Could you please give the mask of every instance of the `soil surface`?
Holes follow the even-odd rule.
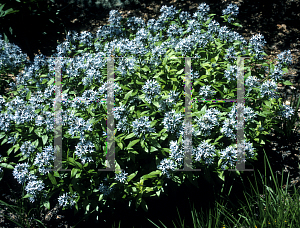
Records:
[[[196,11],[199,4],[205,2],[210,5],[210,13],[216,13],[215,19],[222,25],[225,25],[218,16],[227,5],[231,3],[236,3],[239,7],[239,13],[237,17],[243,27],[242,28],[234,27],[235,31],[241,34],[247,41],[254,35],[260,33],[264,36],[267,42],[264,48],[268,55],[267,59],[273,60],[280,53],[285,50],[291,50],[293,58],[293,64],[284,78],[294,83],[295,90],[299,93],[300,89],[299,85],[300,75],[300,51],[300,1],[296,0],[278,1],[280,0],[270,1],[246,0],[234,1],[173,1],[139,1],[144,3],[140,5],[133,5],[118,9],[123,17],[135,16],[143,18],[147,23],[147,20],[153,18],[157,19],[160,14],[159,9],[164,5],[168,6],[173,5],[178,9],[190,12],[192,14]],[[47,56],[51,56],[56,48],[58,41],[63,42],[65,38],[65,31],[74,30],[78,32],[83,31],[88,31],[95,33],[99,27],[108,24],[109,10],[100,10],[95,7],[89,8],[76,3],[69,5],[65,0],[60,3],[51,3],[53,8],[60,9],[62,13],[53,17],[54,22],[53,26],[45,26],[47,29],[47,35],[36,34],[34,30],[38,30],[38,23],[33,20],[29,26],[33,29],[28,28],[28,24],[20,24],[20,31],[23,35],[22,39],[16,40],[12,37],[7,36],[14,43],[20,46],[23,51],[29,55],[31,60],[37,53],[42,53]],[[300,134],[295,133],[288,140],[283,136],[270,132],[269,138],[272,142],[266,144],[265,149],[273,168],[273,172],[286,176],[289,172],[291,178],[288,186],[284,185],[283,188],[295,186],[299,187],[299,162]],[[45,212],[43,216],[49,227],[70,227],[69,223],[65,220],[61,211],[56,208],[56,211]],[[286,104],[290,104],[292,91],[292,87],[279,84],[280,93]],[[4,222],[3,216],[4,209],[0,213],[0,227],[15,227],[6,219]],[[6,202],[13,202],[13,198],[10,193],[1,197]],[[24,29],[30,29],[31,33],[26,31],[24,34]],[[13,183],[14,189],[19,189]],[[285,172],[281,173],[283,167]],[[300,109],[298,113],[300,117]]]

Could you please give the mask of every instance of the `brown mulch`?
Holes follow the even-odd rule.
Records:
[[[138,7],[134,6],[128,6],[123,9],[119,8],[119,12],[121,12],[123,17],[135,16],[143,18],[146,21],[152,18],[157,19],[160,14],[159,10],[162,5],[174,5],[178,9],[190,12],[192,15],[197,9],[199,3],[205,2],[209,4],[211,9],[211,13],[218,14],[214,17],[221,25],[225,25],[217,15],[221,15],[221,10],[225,8],[227,4],[236,3],[240,8],[240,12],[238,18],[243,26],[242,28],[234,27],[235,31],[241,34],[247,41],[254,35],[259,33],[263,34],[267,42],[265,46],[265,51],[268,55],[267,59],[272,60],[277,57],[276,55],[287,49],[291,50],[293,58],[293,64],[290,68],[289,73],[284,76],[285,79],[291,81],[298,92],[300,91],[299,83],[300,77],[299,73],[300,71],[300,27],[299,29],[300,21],[300,0],[292,1],[252,1],[248,0],[230,1],[173,1],[148,1],[142,4]],[[269,159],[275,169],[272,171],[285,176],[289,173],[291,178],[289,185],[284,187],[299,186],[300,175],[299,164],[300,132],[293,134],[288,143],[284,137],[272,132],[269,136],[271,143],[267,143],[265,147]],[[88,31],[95,33],[99,27],[108,24],[109,11],[93,9],[87,10],[83,6],[76,5],[77,7],[71,6],[65,9],[64,13],[57,17],[55,21],[56,23],[63,21],[67,30]],[[51,56],[57,45],[57,39],[60,42],[64,41],[65,34],[62,29],[60,35],[49,32],[52,36],[47,36],[42,40],[35,40],[35,37],[26,38],[26,33],[24,39],[28,39],[29,47],[25,45],[22,47],[25,51],[30,49],[33,54],[43,53],[47,56]],[[290,86],[278,84],[282,96],[286,104],[290,104],[292,92]],[[65,5],[52,3],[53,7],[64,7]],[[285,172],[281,174],[281,167],[285,168]],[[0,218],[0,228],[2,224]],[[71,226],[64,225],[66,228]],[[300,116],[300,109],[298,115]],[[278,164],[279,160],[281,164]]]

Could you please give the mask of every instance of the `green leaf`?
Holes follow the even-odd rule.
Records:
[[[294,84],[289,81],[286,81],[282,83],[285,85],[292,85]]]
[[[31,194],[27,194],[23,197],[21,198],[25,199],[33,196]]]
[[[46,145],[48,138],[48,136],[47,135],[43,135],[42,137],[43,145]]]
[[[143,179],[145,182],[145,180],[154,178],[158,176],[161,172],[160,170],[155,170],[157,171],[153,171],[148,174],[142,176],[141,179]]]
[[[29,133],[31,133],[33,131],[34,127],[30,127],[29,129]]]
[[[35,132],[37,136],[41,137],[41,129],[35,129],[34,132]]]
[[[123,147],[123,144],[121,142],[117,142],[117,144],[120,148],[122,151]]]
[[[137,172],[130,174],[127,178],[128,183],[130,181],[137,175],[138,171],[135,171]]]
[[[241,24],[237,23],[233,23],[233,25],[239,27],[243,27]]]
[[[71,178],[73,178],[79,170],[75,168],[74,167],[71,171]]]
[[[182,136],[181,134],[178,140],[179,145],[182,141]]]
[[[168,136],[168,134],[167,133],[163,133],[161,137],[161,140],[164,141]]]
[[[6,134],[3,132],[1,132],[0,134],[0,138],[1,140],[4,136],[5,137]]]
[[[30,90],[27,94],[26,99],[27,100],[29,100],[31,97],[31,92]]]
[[[38,147],[39,143],[39,140],[37,138],[32,144],[36,147]]]
[[[142,209],[146,212],[148,212],[148,207],[145,201],[142,199],[141,201],[141,205]]]
[[[150,148],[150,152],[158,151],[158,149],[152,146]]]
[[[2,141],[1,145],[2,145],[8,141],[8,139],[6,138],[3,140]]]
[[[51,202],[47,201],[42,204],[45,206],[49,211],[50,209],[50,203]]]
[[[8,169],[13,169],[15,168],[11,165],[6,163],[0,163],[0,167],[1,166]]]
[[[50,173],[48,173],[48,176],[52,184],[56,186],[57,184],[55,177]]]
[[[53,77],[47,84],[49,85],[47,86],[53,85],[54,79]]]
[[[127,145],[127,149],[132,148],[132,146],[133,146],[140,141],[140,139],[136,139],[136,140],[130,142],[128,146]]]
[[[145,148],[145,144],[143,139],[141,139],[140,142],[142,148],[144,149]]]
[[[14,144],[15,150],[13,151],[17,152],[20,147],[19,143],[18,145],[17,143],[15,146]]]
[[[179,70],[176,74],[178,75],[183,73],[184,71],[184,69]]]
[[[14,148],[15,147],[11,147],[7,152],[7,155],[9,155],[12,151]]]
[[[129,139],[135,136],[135,134],[134,133],[130,133],[129,135],[125,137],[125,139]]]
[[[124,100],[127,100],[129,97],[133,92],[132,90],[130,91],[125,95]]]

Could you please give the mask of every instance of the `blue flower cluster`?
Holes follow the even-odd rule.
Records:
[[[76,155],[81,159],[81,163],[84,164],[87,162],[91,162],[95,161],[91,158],[86,156],[87,155],[90,153],[94,152],[94,150],[93,148],[95,147],[93,143],[91,141],[87,140],[83,137],[81,137],[81,141],[77,144],[75,152],[75,156]]]
[[[104,196],[107,196],[112,193],[115,187],[116,186],[109,187],[105,185],[102,183],[101,183],[98,189],[101,193],[103,193]]]
[[[115,176],[115,180],[116,180],[122,183],[125,183],[127,175],[129,174],[124,172],[126,171],[124,171],[120,173],[116,173]]]
[[[237,110],[235,102],[231,108],[231,112],[226,115],[230,118],[224,120],[223,125],[220,131],[222,133],[227,137],[231,138],[233,140],[237,139],[236,138],[236,133],[233,133],[234,129],[236,130],[238,126],[237,125],[237,120],[236,118],[237,114]],[[252,121],[257,115],[253,110],[251,107],[246,107],[244,110],[244,118],[245,122]]]
[[[5,69],[9,69],[12,71],[16,70],[14,69],[19,69],[22,64],[28,64],[30,63],[28,59],[26,54],[22,53],[22,51],[17,45],[9,43],[7,43],[2,39],[2,35],[0,35],[0,71]]]
[[[149,132],[155,133],[155,129],[151,127],[150,128],[151,121],[149,121],[149,116],[144,116],[142,117],[141,117],[132,122],[133,132],[135,135],[136,136],[140,136],[138,135],[143,134],[143,140],[145,137],[145,133],[151,133]]]
[[[34,202],[38,194],[45,188],[44,184],[41,180],[37,180],[37,177],[29,172],[29,167],[28,163],[21,163],[23,164],[18,164],[14,167],[13,174],[14,178],[18,181],[18,183],[23,185],[23,184],[27,182],[25,189],[27,192],[28,193],[32,195],[29,199],[30,199],[31,202]]]
[[[78,195],[75,191],[74,194],[70,195],[69,193],[65,193],[62,195],[58,197],[59,206],[64,208],[69,205],[70,205],[70,208],[72,208],[76,202],[75,200],[77,199]]]
[[[250,49],[250,53],[253,54],[255,54],[255,59],[263,59],[263,54],[262,56],[263,50],[263,45],[267,43],[264,39],[264,37],[263,35],[259,33],[259,34],[252,36],[252,37],[249,42]]]
[[[47,173],[49,173],[49,169],[53,168],[52,161],[54,161],[55,157],[54,154],[54,147],[50,146],[46,146],[48,147],[43,148],[43,152],[39,153],[36,154],[35,160],[33,164],[39,167],[39,172],[43,175]]]
[[[211,85],[208,85],[200,87],[199,94],[199,96],[202,96],[201,100],[202,99],[207,99],[216,94],[216,91],[211,89]]]
[[[142,89],[146,96],[145,99],[147,102],[151,104],[153,98],[160,95],[161,89],[159,83],[154,80],[147,80],[147,81],[143,87],[142,88]]]
[[[214,108],[212,108],[207,110],[206,110],[205,114],[201,117],[197,117],[197,119],[196,121],[199,128],[199,131],[201,135],[205,136],[209,136],[211,133],[211,131],[214,127],[219,125],[219,117],[220,111]]]
[[[222,10],[222,15],[231,15],[228,18],[228,22],[231,23],[234,19],[231,17],[237,16],[239,12],[239,7],[237,5],[233,4],[229,4],[226,9]]]
[[[35,151],[36,147],[31,143],[33,142],[27,141],[25,142],[24,142],[20,149],[21,152],[23,156],[30,157],[31,153]]]

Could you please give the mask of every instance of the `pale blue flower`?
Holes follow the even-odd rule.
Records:
[[[29,175],[29,167],[28,163],[21,163],[23,164],[18,164],[14,167],[13,174],[14,178],[17,179],[17,180],[19,184],[23,184],[27,179]]]
[[[224,75],[226,79],[230,82],[231,81],[236,81],[237,77],[237,66],[229,66],[231,67],[227,70],[225,70],[225,74]]]
[[[215,90],[211,89],[211,85],[208,85],[200,87],[199,94],[199,96],[202,96],[201,99],[205,99],[209,98],[217,93]]]
[[[177,145],[179,144],[175,141],[171,141],[170,144],[170,150],[171,152],[169,157],[175,161],[176,161],[177,164],[182,166],[184,161],[185,153],[184,144]]]
[[[162,111],[162,110],[167,111],[165,110],[172,108],[175,104],[176,106],[176,102],[178,102],[179,98],[179,93],[177,93],[173,90],[174,91],[170,91],[168,95],[170,97],[166,99],[161,99],[159,102],[159,110]]]
[[[146,101],[151,104],[153,98],[160,95],[161,89],[161,88],[158,82],[153,79],[152,80],[148,80],[142,88],[143,94],[144,92],[146,96],[145,99]]]
[[[124,105],[122,105],[118,107],[114,107],[114,117],[116,120],[120,120],[122,118],[126,115],[129,114],[129,113],[126,106]]]
[[[14,44],[8,43],[7,43],[2,39],[2,35],[1,34],[0,41],[0,69],[10,69],[12,70],[19,69],[22,64],[28,64],[30,63],[28,59],[26,54],[23,54],[21,48]]]
[[[40,180],[36,181],[38,180],[32,180],[28,182],[25,188],[26,192],[29,194],[34,195],[29,198],[29,199],[31,203],[35,202],[35,199],[38,193],[39,194],[45,187],[44,183]]]
[[[120,13],[116,10],[111,10],[109,13],[109,17],[108,21],[110,22],[110,25],[119,26],[121,26],[121,20],[123,19]]]
[[[280,115],[284,118],[287,119],[291,119],[291,118],[294,114],[294,110],[291,106],[283,104],[282,107],[280,104],[280,108],[279,115]]]
[[[196,11],[193,15],[193,18],[195,18],[199,20],[200,21],[204,21],[208,20],[208,17],[204,17],[207,16],[207,15],[210,10],[209,4],[208,6],[206,3],[201,3],[197,8],[197,13]]]
[[[260,86],[260,89],[262,97],[266,97],[273,98],[277,99],[278,97],[279,96],[275,94],[275,93],[277,89],[277,84],[273,81],[268,81],[270,80],[266,81]]]
[[[227,137],[231,138],[233,140],[237,139],[236,138],[236,133],[234,135],[234,131],[236,132],[237,127],[237,110],[235,102],[231,108],[230,114],[229,112],[227,115],[228,117],[229,118],[224,120],[223,125],[220,131],[223,134]],[[244,109],[244,118],[245,122],[250,122],[254,120],[254,119],[257,115],[251,107],[247,107],[245,108]]]
[[[159,11],[163,13],[159,16],[158,21],[165,22],[165,21],[169,21],[173,20],[175,16],[178,12],[179,11],[175,9],[177,8],[173,6],[168,7],[165,5],[163,5]]]
[[[120,173],[116,173],[115,176],[115,178],[114,179],[122,183],[126,183],[125,182],[127,179],[126,178],[128,174],[129,173],[125,173],[125,171],[124,171]]]
[[[155,129],[151,127],[150,128],[151,121],[147,121],[149,120],[149,116],[145,116],[141,117],[132,122],[133,131],[135,135],[135,136],[139,136],[142,132],[143,136],[144,139],[145,135],[145,133],[155,132]]]
[[[200,76],[198,71],[193,72],[195,71],[192,69],[191,70],[191,80],[198,79]]]
[[[129,17],[127,21],[127,26],[132,30],[139,30],[137,29],[141,28],[145,27],[145,23],[143,19],[142,18],[133,16],[134,17]]]
[[[51,160],[52,161],[54,161],[55,158],[54,153],[54,147],[50,146],[48,146],[43,148],[43,152],[37,153],[36,156],[35,160],[33,164],[33,165],[37,165],[35,166],[39,167],[39,172],[43,175],[49,173],[49,170],[47,170],[53,167]],[[48,167],[48,169],[45,168]]]
[[[1,112],[4,105],[2,105],[6,102],[4,98],[0,95],[0,112]]]
[[[276,82],[277,82],[282,79],[283,72],[280,67],[276,66],[275,67],[273,71],[270,75],[270,78]]]
[[[169,170],[173,170],[173,171],[177,168],[177,164],[176,166],[175,161],[169,158],[164,158],[164,159],[160,161],[160,163],[157,167],[157,169],[162,170],[163,175],[166,174],[168,179],[169,178],[170,178]]]
[[[130,124],[128,122],[127,117],[122,117],[124,118],[120,119],[116,126],[118,131],[122,130],[121,131],[129,133],[130,129]]]
[[[74,153],[81,159],[81,163],[84,164],[87,162],[93,162],[94,160],[92,158],[85,156],[88,155],[91,153],[95,152],[96,151],[92,148],[95,148],[94,144],[91,141],[83,139],[83,142],[79,142],[75,147],[76,149]]]
[[[198,116],[196,121],[199,128],[199,131],[201,135],[205,136],[209,136],[211,133],[211,131],[214,127],[219,125],[219,117],[220,111],[214,108],[206,110],[206,113],[201,117],[199,117]]]
[[[3,132],[4,129],[5,132],[10,131],[10,126],[13,124],[9,121],[8,120],[10,119],[8,114],[6,113],[0,113],[0,128]]]
[[[263,50],[263,45],[267,43],[264,39],[264,37],[263,35],[259,33],[260,34],[254,35],[252,36],[249,42],[250,50],[249,50],[251,54],[255,54],[255,59],[263,59],[263,54],[262,56]]]
[[[188,21],[186,20],[191,20],[191,16],[189,12],[183,11],[181,11],[179,15],[179,18],[182,24],[184,24]]]
[[[235,51],[234,47],[229,47],[231,48],[226,49],[226,54],[224,58],[230,62],[232,64],[233,64],[235,59],[232,57],[236,57],[237,56]]]
[[[101,193],[103,193],[104,196],[107,196],[113,192],[115,188],[115,186],[110,187],[105,185],[102,183],[101,183],[98,189]]]
[[[220,27],[220,25],[217,21],[213,20],[209,23],[208,27],[208,31],[211,33],[217,33]]]
[[[66,35],[66,39],[73,44],[75,44],[77,40],[78,41],[79,40],[79,36],[77,32],[74,30],[70,31],[68,31]]]
[[[251,90],[259,85],[259,82],[256,76],[249,76],[245,81],[245,86],[249,87],[248,91],[248,95],[249,94]]]
[[[88,46],[91,47],[93,44],[92,39],[93,41],[93,36],[90,32],[84,31],[80,33],[79,41],[80,43]]]
[[[98,99],[102,99],[103,97],[102,97],[104,93],[104,97],[106,100],[107,98],[107,82],[105,82],[98,90]],[[116,83],[114,83],[114,94],[121,94],[122,92],[122,90],[120,86]]]
[[[178,28],[178,26],[173,24],[171,25],[170,25],[167,31],[166,30],[168,37],[175,36],[182,34],[183,30],[182,28]]]
[[[220,158],[224,160],[225,160],[225,162],[222,166],[222,170],[223,168],[224,170],[226,165],[230,167],[236,165],[237,159],[237,146],[235,143],[234,147],[230,145],[231,146],[226,147],[225,150],[221,150],[220,153]]]
[[[223,26],[221,27],[220,27],[218,35],[218,38],[222,41],[227,40],[230,35],[230,31],[227,26]]]
[[[7,143],[9,143],[15,145],[16,142],[19,137],[19,135],[18,137],[15,133],[13,137],[9,136]]]
[[[226,9],[222,10],[222,15],[230,15],[230,17],[228,17],[228,21],[229,23],[233,21],[234,19],[231,17],[237,16],[239,12],[239,7],[237,5],[233,4],[229,4]]]
[[[30,157],[30,155],[34,152],[36,148],[32,143],[33,142],[27,141],[23,143],[20,149],[21,152],[23,156]]]
[[[210,144],[205,141],[202,141],[202,143],[198,145],[197,149],[194,149],[192,153],[195,157],[195,161],[199,161],[197,162],[203,161],[209,166],[213,163],[215,155],[216,157],[215,146]]]
[[[186,123],[187,122],[183,121],[182,125],[180,125],[179,133],[177,130],[176,135],[176,137],[179,138],[180,136],[180,134],[183,138],[184,140],[185,138],[184,134],[185,136]],[[193,126],[191,126],[192,136],[194,136],[194,138],[196,138],[198,133]],[[190,130],[190,126],[189,129],[187,130]],[[188,126],[190,125],[189,123]]]
[[[72,196],[70,193],[62,193],[64,194],[58,197],[59,206],[64,208],[68,206],[69,204],[71,209],[73,206],[76,202],[77,201],[75,201],[78,196],[78,195],[75,191]]]
[[[167,112],[165,113],[164,118],[162,122],[163,125],[166,130],[167,128],[167,132],[175,133],[177,130],[178,132],[180,125],[181,127],[183,115],[180,113],[175,113],[175,110],[171,110],[173,111]]]
[[[291,65],[292,63],[292,57],[291,52],[290,50],[286,50],[277,55],[278,59],[280,65],[284,64]]]

